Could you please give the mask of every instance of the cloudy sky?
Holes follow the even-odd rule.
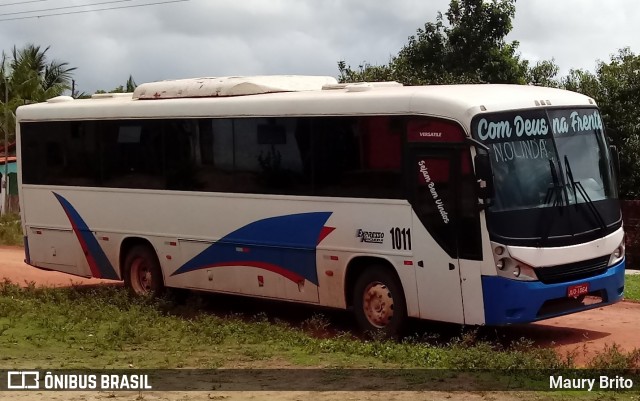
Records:
[[[169,0],[0,0],[0,46],[6,50],[29,43],[50,47],[49,55],[78,68],[74,75],[79,90],[92,94],[97,89],[110,89],[125,83],[130,73],[138,83],[165,79],[208,76],[272,74],[312,74],[337,76],[337,60],[344,60],[353,67],[365,61],[374,64],[384,63],[406,43],[408,37],[426,22],[435,20],[437,11],[446,12],[450,0],[192,0],[142,7],[130,7],[145,4],[165,2]],[[611,54],[624,46],[640,53],[640,2],[632,0],[517,0],[514,28],[508,39],[519,41],[522,56],[532,61],[554,58],[564,75],[572,68],[594,69],[597,60],[608,60]],[[27,19],[23,17],[111,7],[129,7],[122,9]],[[97,3],[94,7],[73,8],[69,7]],[[32,10],[50,10],[24,14]]]

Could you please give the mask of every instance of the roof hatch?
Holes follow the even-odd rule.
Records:
[[[133,94],[133,99],[160,99],[206,97],[227,97],[282,92],[309,91],[320,90],[325,86],[338,84],[334,77],[322,76],[275,75],[270,76],[226,77],[212,77],[162,81],[142,84],[137,87]]]

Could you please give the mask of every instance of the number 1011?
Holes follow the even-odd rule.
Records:
[[[390,230],[391,238],[392,245],[393,249],[406,250],[411,250],[411,230],[407,228],[400,229],[399,227],[395,227]]]

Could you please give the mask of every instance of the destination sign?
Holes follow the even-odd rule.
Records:
[[[554,150],[553,137],[559,137],[589,134],[603,129],[603,122],[597,109],[553,109],[551,110],[529,110],[518,112],[513,112],[490,114],[474,119],[473,128],[476,138],[489,145],[494,161],[499,163],[519,159],[548,159],[553,157]]]
[[[603,129],[602,119],[598,111],[594,109],[586,109],[582,110],[555,110],[549,113],[549,117],[544,111],[524,111],[520,113],[508,113],[480,118],[474,128],[478,139],[484,142],[501,141],[499,140],[531,139],[545,137],[550,133],[554,135],[575,134],[590,132]]]

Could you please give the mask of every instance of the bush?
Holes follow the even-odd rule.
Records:
[[[8,214],[0,217],[0,245],[4,245],[23,246],[23,234],[21,224],[20,216],[16,214]]]

